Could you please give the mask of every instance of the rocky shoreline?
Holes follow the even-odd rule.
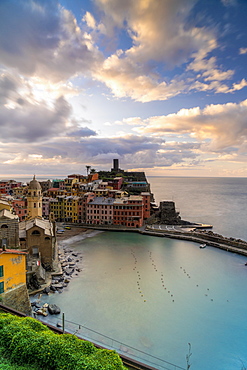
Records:
[[[47,316],[49,314],[53,315],[60,314],[61,311],[59,307],[55,305],[50,305],[46,303],[42,305],[40,303],[40,299],[42,295],[47,295],[57,293],[62,293],[64,288],[66,288],[72,279],[78,276],[78,275],[82,270],[82,262],[83,258],[82,253],[74,251],[70,246],[70,238],[72,242],[74,237],[89,232],[85,228],[77,227],[71,227],[71,229],[64,232],[64,234],[59,234],[58,239],[58,267],[59,265],[58,271],[52,273],[48,283],[45,287],[42,287],[39,291],[39,293],[35,292],[34,300],[31,301],[32,311],[34,316],[38,315]],[[93,231],[89,231],[91,233]]]

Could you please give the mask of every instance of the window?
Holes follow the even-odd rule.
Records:
[[[5,224],[4,224],[0,227],[3,228],[7,228],[9,227]]]
[[[33,257],[37,257],[38,259],[39,255],[39,251],[38,247],[33,247],[32,250]]]
[[[32,233],[32,235],[40,235],[40,232],[38,230],[34,230]]]
[[[4,267],[2,264],[0,267],[0,277],[3,277],[4,275]]]
[[[0,294],[4,292],[4,282],[0,282]]]

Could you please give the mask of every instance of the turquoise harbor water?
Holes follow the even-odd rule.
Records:
[[[149,354],[186,368],[186,355],[188,351],[188,342],[192,345],[191,370],[241,370],[244,363],[247,367],[247,322],[246,318],[247,296],[246,291],[247,269],[245,265],[247,258],[209,247],[202,249],[195,243],[141,235],[133,233],[95,232],[92,237],[78,236],[64,244],[83,254],[82,271],[71,282],[62,294],[58,293],[42,297],[42,302],[56,303],[65,314],[66,320],[78,323],[123,343],[121,347],[131,357],[132,351],[126,347],[131,346]],[[172,199],[178,204],[182,217],[189,220],[214,224],[215,231],[231,236],[246,238],[246,179],[240,179],[239,183],[231,179],[228,183],[220,184],[207,178],[207,187],[203,196],[202,185],[199,179],[171,180],[171,178],[149,178],[157,203],[161,200]],[[88,332],[81,327],[79,334],[89,336]],[[231,234],[229,224],[238,226]],[[184,199],[181,193],[186,188]],[[96,333],[91,340],[97,339]],[[110,346],[116,344],[108,342]]]

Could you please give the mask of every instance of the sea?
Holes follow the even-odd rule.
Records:
[[[62,293],[56,293],[39,297],[41,303],[55,303],[61,308],[61,314],[55,317],[51,316],[41,319],[54,324],[61,323],[63,312],[65,319],[65,329],[69,331],[152,366],[157,369],[224,370],[243,370],[247,365],[247,318],[246,314],[247,300],[247,257],[210,247],[200,249],[198,243],[144,235],[128,232],[109,232],[93,231],[92,233],[79,235],[63,242],[63,247],[82,256],[81,269]],[[156,203],[165,200],[173,200],[182,218],[189,221],[211,224],[214,232],[227,236],[247,240],[247,178],[148,177]]]

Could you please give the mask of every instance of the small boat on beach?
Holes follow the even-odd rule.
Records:
[[[201,244],[200,247],[202,249],[206,248],[207,244]]]

